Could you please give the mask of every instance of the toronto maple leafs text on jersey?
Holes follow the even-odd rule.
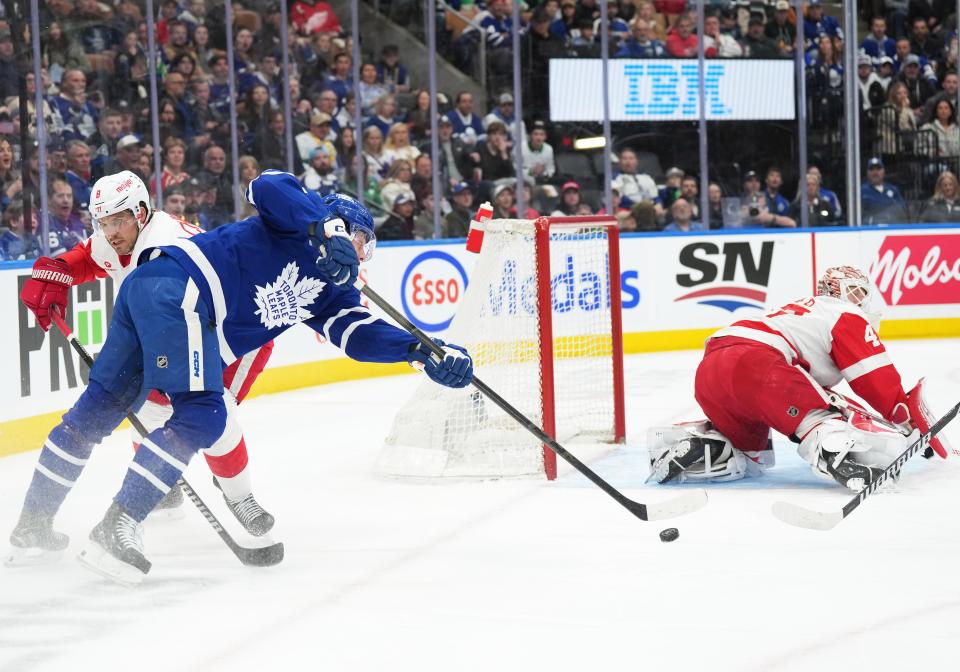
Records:
[[[258,307],[255,313],[267,328],[293,325],[311,318],[312,314],[305,308],[315,300],[326,284],[322,281],[308,276],[300,278],[300,271],[296,262],[289,262],[275,282],[256,287],[255,301]]]

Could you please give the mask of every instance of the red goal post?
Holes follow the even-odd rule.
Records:
[[[556,437],[555,396],[556,392],[554,358],[552,282],[551,263],[549,250],[551,230],[582,230],[585,225],[602,227],[606,232],[610,294],[610,325],[613,381],[613,443],[623,443],[625,438],[622,309],[620,262],[619,253],[619,231],[616,217],[582,217],[540,217],[535,221],[536,231],[535,241],[537,261],[539,336],[541,363],[541,392],[543,399],[543,429],[548,435]],[[557,478],[556,454],[544,444],[544,470],[549,481]]]
[[[488,220],[483,223],[479,247],[467,246],[479,254],[444,340],[464,346],[474,359],[476,373],[493,390],[560,443],[622,443],[625,436],[621,286],[618,231],[615,217],[541,217],[534,220]],[[389,476],[427,478],[491,478],[545,474],[551,480],[557,477],[556,455],[493,403],[486,403],[481,393],[472,387],[452,391],[424,380],[397,414],[377,463],[377,472]]]

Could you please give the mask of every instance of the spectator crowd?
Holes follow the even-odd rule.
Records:
[[[445,3],[440,9],[471,20],[460,29],[445,28],[443,54],[468,74],[485,67],[489,96],[468,90],[438,92],[437,156],[431,156],[431,94],[392,43],[365,50],[355,87],[352,37],[329,4],[321,0],[290,0],[288,42],[283,44],[280,5],[266,0],[236,0],[232,31],[225,24],[222,6],[207,0],[162,0],[156,19],[158,104],[151,105],[145,6],[137,0],[40,0],[42,110],[35,110],[29,31],[8,20],[0,30],[0,259],[29,259],[40,253],[38,123],[42,119],[46,135],[49,248],[54,254],[74,246],[93,232],[87,211],[93,181],[121,169],[135,172],[153,189],[160,184],[164,209],[207,230],[254,213],[241,197],[250,181],[264,169],[293,169],[305,188],[321,193],[354,192],[362,170],[363,198],[377,213],[378,235],[383,240],[433,237],[433,205],[440,204],[443,237],[463,237],[478,202],[490,200],[496,217],[614,214],[625,231],[684,231],[737,226],[794,227],[802,220],[801,193],[805,192],[810,225],[846,225],[840,198],[823,183],[833,177],[831,156],[817,162],[797,184],[785,185],[784,173],[772,159],[708,185],[709,212],[701,213],[700,178],[690,169],[653,170],[648,151],[615,140],[611,212],[602,207],[603,183],[567,170],[560,159],[571,152],[569,139],[549,117],[549,62],[551,58],[600,56],[600,3],[596,0],[530,0],[523,5],[521,26],[513,26],[511,0]],[[873,157],[866,166],[862,195],[864,223],[958,220],[957,34],[949,3],[869,3],[857,71],[863,138]],[[703,20],[703,47],[707,58],[794,58],[798,20],[793,3],[779,0],[764,3],[710,2]],[[611,58],[695,58],[699,49],[698,18],[685,1],[611,0],[606,4]],[[828,138],[842,116],[844,32],[818,0],[807,0],[804,17],[804,55],[812,129]],[[512,34],[520,29],[525,117],[517,130],[512,85]],[[378,7],[400,21],[411,13],[412,0],[381,0]],[[515,154],[517,143],[523,156],[522,211],[518,206]],[[284,97],[289,90],[293,142],[288,153]],[[231,156],[231,101],[234,106],[238,156]],[[159,147],[151,143],[154,114],[159,128]],[[478,65],[476,46],[483,41],[487,60]],[[918,208],[916,195],[925,188],[932,196]],[[230,101],[230,67],[236,80],[236,100]],[[225,48],[229,38],[235,58],[231,66]],[[231,178],[234,159],[239,167],[239,184]],[[440,192],[433,192],[433,173],[439,174]],[[290,70],[282,71],[284,49]]]

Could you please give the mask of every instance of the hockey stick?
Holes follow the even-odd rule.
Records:
[[[555,440],[474,375],[472,383],[475,387],[539,440],[638,518],[647,521],[652,521],[671,518],[695,511],[703,507],[708,500],[705,490],[690,491],[665,502],[649,504],[640,503],[627,498],[569,452]],[[355,285],[362,293],[438,357],[442,359],[445,355],[444,351],[431,339],[402,314],[361,280],[358,280]]]
[[[809,529],[826,531],[831,529],[848,516],[868,497],[890,478],[899,472],[908,459],[928,446],[931,440],[951,422],[960,413],[960,403],[958,403],[914,442],[874,480],[844,506],[840,511],[826,512],[817,511],[786,502],[777,502],[773,504],[772,511],[774,516],[788,524]]]
[[[284,556],[284,547],[281,541],[270,546],[251,548],[239,545],[224,528],[213,513],[183,476],[177,482],[224,542],[244,565],[265,567],[275,565],[281,562]],[[60,331],[90,370],[94,363],[93,358],[77,339],[69,325],[64,320],[58,307],[54,306],[51,311],[51,317]],[[150,433],[132,410],[126,416],[134,427],[144,438]]]

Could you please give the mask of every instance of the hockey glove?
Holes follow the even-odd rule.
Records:
[[[469,385],[473,377],[473,368],[472,359],[464,348],[451,344],[447,344],[439,339],[433,339],[436,344],[442,348],[445,354],[442,361],[438,361],[437,357],[425,346],[421,343],[412,346],[408,356],[408,361],[414,368],[424,371],[431,380],[443,386],[454,388],[461,388]]]
[[[319,234],[314,227],[319,227],[319,223],[312,226],[311,243],[317,248],[318,254],[316,264],[321,273],[336,285],[352,284],[356,281],[359,271],[359,261],[352,240],[347,232],[345,224],[342,219],[336,218],[323,223],[323,233]]]
[[[51,323],[50,311],[52,306],[58,306],[64,315],[68,306],[70,290],[73,280],[69,265],[64,260],[57,258],[41,257],[34,263],[31,276],[24,284],[20,294],[21,301],[34,313],[37,323],[44,331],[48,331]]]

